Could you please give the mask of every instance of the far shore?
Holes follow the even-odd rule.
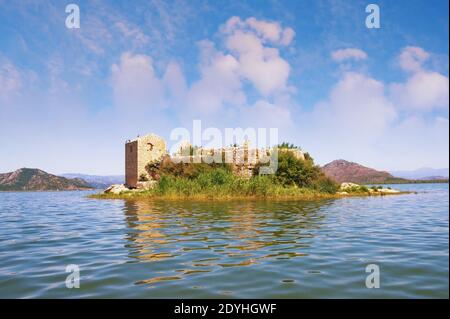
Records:
[[[406,184],[404,185],[411,184],[436,184],[449,183],[449,179],[438,179],[436,180],[410,180],[394,181],[390,181],[375,183],[365,183],[361,185],[399,185]]]

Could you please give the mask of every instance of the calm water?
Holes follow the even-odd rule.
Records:
[[[127,202],[120,200],[95,200],[86,198],[87,192],[0,193],[0,297],[25,298],[48,297],[155,298],[238,297],[269,298],[373,298],[449,297],[449,195],[448,184],[396,185],[399,188],[417,190],[419,194],[368,198],[355,198],[309,202],[268,202],[260,201],[207,203],[189,202]],[[80,266],[81,286],[78,290],[65,287],[66,267],[69,263]],[[380,289],[367,289],[365,266],[373,263],[380,267]]]

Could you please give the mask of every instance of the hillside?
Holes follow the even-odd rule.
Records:
[[[37,191],[60,190],[74,190],[91,189],[92,187],[88,183],[81,179],[70,179],[50,174],[38,169],[22,168],[12,172],[0,174],[0,191]]]
[[[122,175],[109,175],[105,176],[97,175],[92,175],[72,173],[69,173],[65,174],[61,174],[61,176],[72,179],[75,178],[82,179],[87,182],[93,187],[99,189],[106,188],[113,184],[123,184],[125,179],[126,178]]]
[[[379,183],[398,182],[403,180],[408,181],[403,179],[395,177],[389,173],[384,171],[378,171],[374,169],[366,167],[356,163],[343,160],[336,160],[329,163],[322,167],[322,171],[329,177],[340,183],[345,182],[349,182],[361,184]]]
[[[437,169],[424,167],[415,170],[391,171],[390,173],[395,176],[403,178],[421,180],[440,180],[449,178],[449,168],[445,168]]]

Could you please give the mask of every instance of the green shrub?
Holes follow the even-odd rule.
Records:
[[[296,158],[291,152],[278,152],[278,166],[277,170],[275,174],[275,180],[279,183],[283,185],[295,185],[299,187],[311,187],[314,181],[318,180],[319,177],[321,177],[322,173],[319,167],[314,165],[313,160],[304,160]]]
[[[335,194],[339,189],[339,185],[333,180],[325,176],[322,176],[318,178],[318,180],[313,183],[313,188],[321,192],[323,192],[331,194]]]
[[[151,192],[161,195],[186,196],[201,194],[208,197],[223,196],[284,196],[291,196],[301,194],[313,195],[319,193],[335,194],[339,187],[333,180],[327,178],[309,155],[305,160],[296,158],[293,153],[281,150],[278,154],[278,169],[274,175],[258,175],[259,168],[263,165],[257,164],[252,177],[248,179],[233,175],[233,168],[230,164],[182,163],[173,163],[168,156],[159,162],[149,163],[146,168],[150,176],[159,176],[159,184]]]
[[[362,185],[360,186],[359,187],[360,191],[363,192],[369,192],[369,190],[366,186]]]

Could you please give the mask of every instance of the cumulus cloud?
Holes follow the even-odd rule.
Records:
[[[187,111],[194,115],[209,115],[221,111],[224,107],[240,105],[245,102],[245,96],[241,88],[242,84],[238,73],[239,63],[233,56],[216,50],[213,43],[205,40],[199,43],[202,59],[200,66],[200,79],[191,84],[187,93],[186,100]]]
[[[271,22],[250,18],[243,20],[237,17],[231,17],[220,29],[220,34],[223,41],[222,49],[218,50],[213,42],[205,40],[199,42],[200,58],[198,79],[188,84],[180,67],[176,62],[169,62],[162,77],[158,77],[154,69],[152,57],[140,54],[123,53],[119,62],[113,65],[111,79],[116,104],[127,108],[140,109],[160,109],[164,107],[173,107],[177,109],[177,115],[184,119],[199,117],[213,119],[218,122],[227,118],[231,120],[236,114],[247,114],[261,124],[269,125],[276,117],[288,120],[290,114],[287,106],[282,104],[290,99],[291,91],[287,83],[290,72],[290,64],[281,57],[277,46],[283,47],[290,44],[295,34],[291,28],[282,28],[278,22]],[[250,101],[244,88],[247,84],[255,88],[252,97],[256,102]]]
[[[415,72],[422,70],[422,65],[431,55],[423,49],[419,47],[408,46],[404,48],[398,58],[400,67],[405,70]]]
[[[241,31],[237,31],[228,37],[226,44],[227,48],[234,52],[239,62],[239,72],[245,79],[249,80],[262,95],[267,96],[287,89],[287,81],[290,71],[290,67],[288,62],[279,56],[279,52],[277,48],[264,47],[260,38],[253,34]]]
[[[287,84],[290,72],[290,64],[280,56],[279,48],[290,44],[295,34],[291,28],[282,28],[278,22],[271,22],[250,18],[243,20],[238,17],[230,17],[219,30],[223,44],[222,49],[217,49],[214,43],[208,40],[199,41],[200,55],[199,78],[187,87],[185,100],[184,117],[191,117],[200,116],[222,122],[228,119],[235,122],[250,118],[260,125],[269,125],[278,116],[285,118],[289,116],[288,106],[282,104],[280,96],[288,96],[287,101],[291,93],[290,88]],[[246,86],[254,87],[252,98],[258,102],[251,103]],[[238,115],[246,114],[250,117]]]
[[[166,93],[168,97],[173,103],[173,105],[182,105],[187,92],[187,84],[182,70],[180,66],[177,62],[171,61],[167,67],[164,75],[162,80],[163,84],[166,89]]]
[[[397,116],[394,107],[385,94],[385,85],[381,82],[374,79],[363,74],[355,72],[346,72],[332,89],[328,99],[317,104],[314,111],[316,118],[315,124],[322,122],[325,127],[334,132],[334,137],[351,137],[352,144],[356,139],[366,142],[382,133],[392,120]]]
[[[448,160],[448,119],[429,112],[425,118],[422,113],[440,107],[448,107],[449,95],[448,91],[449,81],[447,77],[437,72],[427,70],[423,64],[431,54],[420,48],[408,47],[402,51],[397,60],[401,68],[408,72],[408,78],[402,83],[384,83],[361,72],[347,71],[342,72],[338,81],[331,89],[328,98],[316,104],[312,113],[303,113],[299,121],[299,127],[303,128],[299,134],[299,139],[305,141],[304,146],[324,164],[339,157],[380,168],[395,168],[397,162],[405,168],[415,168],[421,160],[424,165],[439,165]],[[344,51],[335,51],[333,59],[340,61],[357,56],[364,57],[359,53]],[[420,113],[403,113],[405,107],[410,111],[420,110]],[[430,143],[430,141],[439,141],[439,143]],[[435,154],[443,154],[438,158]]]
[[[341,62],[345,60],[351,60],[349,59],[358,60],[363,60],[368,58],[367,53],[359,49],[355,48],[348,48],[344,49],[340,49],[332,52],[331,55],[332,59],[337,62]]]
[[[399,107],[421,110],[430,110],[434,108],[449,107],[449,78],[437,72],[431,71],[424,68],[423,64],[431,55],[423,49],[418,47],[406,47],[401,52],[398,59],[400,67],[404,70],[410,73],[409,78],[404,83],[394,83],[390,85],[391,97]]]
[[[156,76],[151,57],[138,54],[134,55],[128,52],[121,55],[119,64],[113,64],[112,69],[112,83],[116,105],[122,108],[136,109],[155,108],[161,108],[165,106],[164,89],[161,79]]]
[[[247,108],[241,111],[241,113],[246,119],[247,125],[251,125],[254,127],[267,127],[269,123],[271,127],[279,128],[280,130],[288,128],[292,128],[292,124],[293,124],[290,110],[285,106],[271,103],[266,100],[257,100],[254,104]]]
[[[298,121],[298,138],[304,147],[317,159],[319,163],[324,164],[337,158],[341,158],[362,163],[368,165],[367,158],[379,158],[380,154],[377,154],[377,145],[395,121],[398,116],[394,106],[386,95],[386,87],[384,83],[362,73],[351,71],[343,72],[337,82],[331,89],[327,98],[317,103],[311,113],[303,113]]]
[[[246,20],[242,20],[240,17],[234,16],[227,20],[225,24],[221,28],[222,33],[232,33],[238,29],[254,32],[261,38],[265,41],[269,42],[273,44],[284,45],[289,45],[293,39],[295,35],[295,33],[293,29],[289,27],[283,28],[279,22],[273,21],[259,20],[253,17],[247,18]]]
[[[283,29],[278,22],[270,22],[256,19],[252,17],[244,21],[237,17],[232,17],[227,21],[222,29],[225,36],[225,43],[226,47],[239,62],[239,74],[253,85],[263,97],[279,93],[287,89],[287,82],[290,72],[290,64],[280,56],[279,49],[274,46],[279,45],[289,45],[294,37],[295,33],[292,29],[288,28]],[[267,46],[271,43],[273,46]]]
[[[421,71],[414,74],[404,83],[395,83],[391,85],[391,92],[393,100],[400,106],[415,109],[429,110],[430,109],[449,106],[449,78],[436,72],[429,72]]]
[[[253,17],[246,19],[246,24],[251,28],[256,31],[257,34],[259,35],[263,38],[275,43],[279,41],[280,39],[280,35],[282,31],[281,26],[276,22],[269,22],[261,20],[257,20],[257,19]]]

